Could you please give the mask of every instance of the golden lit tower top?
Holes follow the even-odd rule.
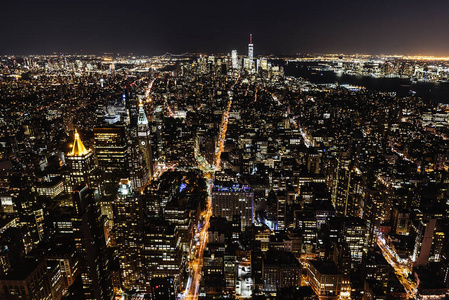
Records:
[[[72,151],[68,154],[71,156],[81,156],[86,154],[91,150],[87,150],[83,144],[80,138],[79,134],[75,128],[75,137],[74,142],[72,147]]]

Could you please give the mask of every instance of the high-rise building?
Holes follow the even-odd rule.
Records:
[[[225,253],[224,258],[224,274],[226,291],[230,293],[232,293],[235,289],[235,284],[236,280],[235,275],[237,267],[236,264],[236,256],[231,253]]]
[[[134,192],[129,180],[123,179],[120,183],[117,197],[114,201],[114,230],[117,247],[119,252],[120,276],[123,287],[127,289],[147,293],[156,291],[160,297],[173,293],[172,289],[178,289],[180,286],[184,261],[182,257],[182,245],[183,231],[179,224],[171,224],[172,220],[164,218],[144,218],[143,203],[139,200],[140,193]],[[168,280],[170,276],[170,285],[163,287],[164,277]],[[156,278],[162,281],[157,283]]]
[[[253,57],[253,47],[252,38],[252,34],[250,34],[250,41],[248,45],[248,57],[252,63]]]
[[[286,228],[286,217],[287,199],[285,190],[282,190],[277,192],[277,229],[282,230]]]
[[[79,262],[75,248],[73,244],[69,245],[65,244],[66,245],[56,247],[53,245],[49,245],[49,249],[47,249],[46,256],[47,262],[51,262],[58,263],[64,283],[63,286],[64,294],[68,289],[73,284],[78,277],[79,266]]]
[[[316,215],[311,211],[299,211],[295,213],[296,225],[297,228],[301,229],[302,233],[302,247],[301,254],[312,255],[317,252],[317,222]]]
[[[267,71],[268,69],[268,60],[266,58],[262,58],[260,62],[260,68],[263,70]]]
[[[94,153],[91,149],[86,149],[80,138],[79,133],[75,129],[75,134],[74,141],[72,146],[72,150],[67,154],[66,159],[68,166],[68,178],[67,191],[70,192],[72,191],[73,187],[81,183],[87,183],[91,187],[98,188],[99,184],[99,179],[100,175]]]
[[[87,185],[83,184],[76,187],[72,193],[75,211],[71,219],[73,223],[73,236],[79,257],[80,261],[80,265],[81,277],[85,299],[105,300],[109,300],[113,298],[113,292],[109,261],[106,251],[106,247],[103,224],[98,197],[98,192],[93,189],[89,189]]]
[[[145,283],[142,279],[143,274],[139,268],[139,256],[142,245],[140,237],[142,232],[139,223],[139,211],[140,213],[138,193],[136,196],[128,179],[122,179],[119,184],[118,193],[113,205],[114,217],[114,227],[115,239],[119,253],[119,259],[121,276],[121,280],[124,288],[128,289],[145,290]]]
[[[127,150],[128,146],[125,131],[125,127],[122,125],[113,125],[115,126],[100,127],[94,128],[95,147],[95,151],[100,169],[107,177],[122,178],[127,177],[128,161],[128,155]]]
[[[368,227],[366,221],[362,219],[354,217],[334,217],[329,220],[330,235],[329,238],[331,242],[334,242],[339,244],[342,243],[346,244],[350,255],[351,261],[353,267],[358,265],[361,263],[363,256],[367,251],[368,247]]]
[[[434,234],[436,226],[436,219],[432,218],[426,218],[428,219],[421,220],[418,226],[417,235],[416,237],[414,250],[412,256],[412,261],[414,262],[414,266],[424,266],[428,264],[431,253],[434,238]]]
[[[345,221],[343,236],[344,236],[344,240],[348,245],[350,252],[351,258],[353,263],[360,263],[362,259],[363,255],[367,250],[367,225],[362,219],[358,218],[346,218]]]
[[[248,70],[252,69],[251,68],[251,65],[252,61],[248,58],[244,58],[243,61],[243,69]]]
[[[149,171],[147,167],[145,158],[139,146],[139,142],[137,139],[137,134],[136,130],[132,128],[131,131],[131,137],[129,140],[129,169],[131,184],[135,190],[141,190],[148,182],[150,177]]]
[[[140,103],[139,106],[137,125],[138,127],[138,136],[139,146],[144,156],[149,173],[151,178],[153,174],[153,158],[151,145],[150,140],[150,129],[148,120],[145,113],[144,108],[142,103]]]
[[[144,110],[142,102],[139,106],[139,110],[134,113],[131,105],[129,110],[130,112],[130,122],[128,143],[129,155],[129,176],[132,186],[136,190],[141,190],[148,182],[152,173],[152,151],[150,143],[150,134],[149,123]]]
[[[218,216],[225,217],[228,221],[232,220],[234,216],[240,216],[241,224],[241,230],[244,230],[246,226],[251,226],[254,216],[254,193],[250,187],[245,185],[235,184],[231,182],[226,182],[222,185],[215,185],[213,191],[212,190],[213,215]]]
[[[173,277],[175,290],[179,289],[182,279],[182,271],[184,267],[184,261],[182,257],[182,252],[180,246],[181,237],[179,236],[175,225],[172,225],[164,219],[152,219],[144,226],[144,236],[143,238],[144,244],[142,248],[143,252],[143,262],[142,266],[146,276],[146,282],[148,289],[153,278]]]
[[[70,258],[72,263],[69,269],[69,277],[76,276],[78,279],[71,278],[72,283],[80,281],[77,291],[80,294],[77,299],[94,300],[109,300],[113,298],[113,293],[109,259],[106,250],[106,246],[104,224],[104,220],[101,214],[98,191],[95,189],[91,189],[85,184],[81,184],[73,188],[72,193],[73,207],[60,207],[53,209],[49,216],[49,224],[52,224],[52,242],[55,248],[74,248],[74,256]]]
[[[234,69],[238,69],[238,63],[237,50],[232,50],[231,54],[232,64],[232,68]]]

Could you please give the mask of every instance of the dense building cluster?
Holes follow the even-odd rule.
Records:
[[[449,107],[411,96],[402,98],[388,93],[342,87],[332,88],[285,75],[282,60],[254,56],[254,44],[250,41],[247,55],[240,57],[235,49],[228,55],[163,56],[151,58],[94,56],[2,57],[0,63],[0,211],[0,299],[105,299],[141,297],[147,299],[216,299],[220,298],[289,299],[444,299],[449,293],[449,227],[448,210],[449,162],[448,139]]]
[[[449,65],[447,57],[419,56],[414,56],[392,55],[388,56],[382,55],[344,55],[340,54],[322,55],[306,55],[289,59],[290,63],[299,61],[308,62],[319,62],[319,67],[314,67],[315,70],[326,71],[332,71],[337,73],[358,76],[367,76],[375,78],[402,78],[409,79],[411,83],[424,82],[447,83],[449,79]]]

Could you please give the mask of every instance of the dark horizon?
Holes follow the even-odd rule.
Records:
[[[4,15],[0,21],[0,26],[4,29],[0,33],[0,54],[13,55],[64,53],[97,53],[110,52],[152,56],[167,53],[201,52],[208,53],[230,53],[233,48],[240,53],[246,53],[250,32],[253,36],[255,56],[264,53],[345,53],[422,55],[449,56],[449,41],[446,37],[446,30],[449,26],[445,13],[449,8],[448,1],[437,0],[430,5],[419,0],[362,2],[351,0],[336,1],[326,0],[311,2],[284,1],[275,5],[270,1],[229,1],[223,4],[198,1],[191,3],[180,1],[150,3],[142,1],[96,1],[92,2],[74,1],[61,2],[52,0],[41,2],[19,0],[3,3]]]

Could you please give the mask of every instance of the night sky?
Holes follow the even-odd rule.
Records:
[[[449,0],[425,0],[329,0],[289,1],[275,0],[182,1],[88,0],[81,1],[63,0],[54,1],[38,0],[2,0],[0,7],[0,54],[49,54],[54,52],[75,53],[95,53],[112,52],[126,54],[158,55],[167,52],[176,53],[189,52],[228,53],[235,48],[241,53],[246,52],[249,33],[253,33],[255,54],[292,54],[300,52],[390,54],[417,54],[449,56]]]

